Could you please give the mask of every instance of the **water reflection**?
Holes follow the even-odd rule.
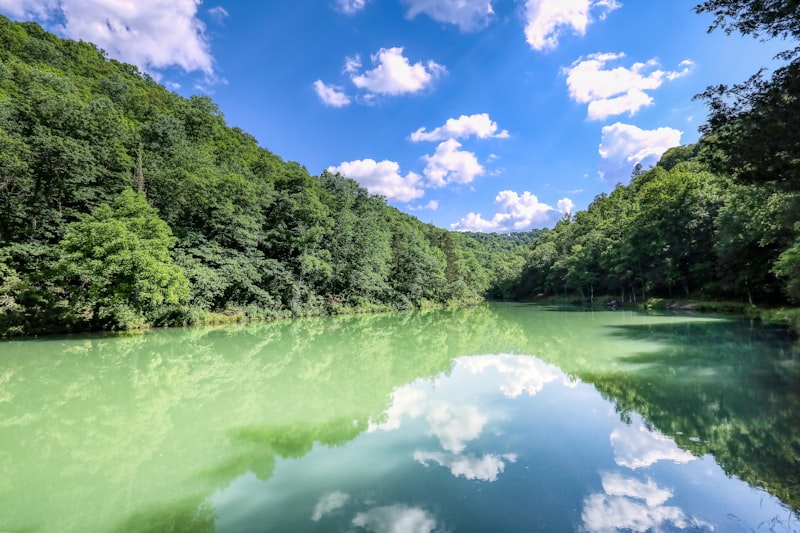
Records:
[[[478,457],[471,455],[461,455],[453,453],[414,451],[413,459],[426,467],[433,463],[449,469],[454,477],[463,477],[469,480],[476,480],[494,482],[505,469],[506,463],[516,463],[517,455],[512,453],[500,455],[488,454]]]
[[[336,491],[331,493],[323,495],[315,505],[311,518],[312,521],[317,522],[324,517],[345,506],[351,497],[347,494],[340,491]]]
[[[352,525],[377,533],[399,533],[403,532],[426,533],[437,530],[438,528],[436,519],[426,510],[416,507],[410,507],[400,504],[378,507],[357,514],[352,521]]]
[[[582,515],[583,524],[586,531],[594,533],[614,532],[624,530],[639,532],[661,530],[666,527],[697,530],[712,531],[716,529],[713,525],[701,519],[689,516],[678,507],[666,504],[673,496],[673,492],[658,486],[651,478],[643,482],[633,478],[624,477],[617,473],[607,473],[602,475],[603,493],[589,495],[585,502]]]
[[[610,441],[614,450],[615,460],[618,465],[632,469],[647,468],[659,461],[670,461],[680,464],[684,464],[696,458],[691,453],[678,447],[674,440],[658,432],[647,427],[637,416],[636,421],[629,425],[614,429],[611,434]]]
[[[798,519],[757,486],[797,509],[800,491],[800,375],[797,352],[772,331],[717,320],[643,316],[626,313],[552,313],[528,307],[500,306],[441,312],[311,320],[221,328],[159,331],[128,337],[76,337],[0,343],[0,530],[114,531],[185,530],[389,531],[397,525],[422,530],[587,531],[738,527],[792,530]]]

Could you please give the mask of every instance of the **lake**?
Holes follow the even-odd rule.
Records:
[[[137,334],[58,337],[0,342],[0,531],[399,531],[799,531],[800,521],[800,350],[784,330],[729,318],[550,308],[521,304],[498,304],[455,310],[312,319],[225,327],[158,330]]]

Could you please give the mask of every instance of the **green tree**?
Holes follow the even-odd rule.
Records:
[[[181,268],[173,264],[169,249],[176,243],[169,227],[149,204],[143,194],[127,189],[111,204],[102,204],[80,220],[69,225],[68,231],[59,246],[64,254],[58,268],[67,284],[64,288],[68,297],[78,309],[89,307],[91,324],[96,325],[124,327],[134,325],[139,318],[151,319],[161,306],[168,304],[176,305],[188,302],[190,295],[189,284]]]
[[[785,284],[784,289],[787,295],[792,302],[800,304],[800,236],[794,242],[792,246],[783,252],[779,257],[773,269],[774,273],[785,280]],[[800,222],[795,227],[795,232],[800,235]]]

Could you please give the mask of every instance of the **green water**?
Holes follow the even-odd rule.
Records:
[[[304,320],[233,327],[154,331],[130,336],[83,336],[0,342],[0,531],[652,531],[798,531],[800,521],[800,353],[784,331],[729,319],[550,309],[524,305],[499,305],[452,311]]]

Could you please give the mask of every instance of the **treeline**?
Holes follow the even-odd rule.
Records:
[[[631,303],[650,297],[681,297],[732,298],[755,304],[800,303],[800,138],[797,134],[797,119],[800,115],[800,45],[777,56],[788,62],[767,77],[760,71],[746,82],[730,87],[724,85],[709,87],[699,98],[705,101],[710,113],[697,145],[675,148],[665,153],[655,168],[645,171],[637,167],[628,186],[619,185],[611,194],[597,196],[588,209],[560,222],[535,243],[512,293],[517,297],[577,294],[589,302],[598,292]],[[715,16],[710,31],[717,29],[768,38],[779,38],[796,42],[800,36],[800,19],[795,3],[730,0],[708,0],[697,5],[694,11]]]
[[[208,321],[210,311],[258,317],[292,316],[376,309],[401,309],[477,299],[506,278],[495,274],[490,266],[520,256],[518,245],[487,245],[491,240],[504,241],[501,235],[482,241],[427,225],[386,205],[385,198],[371,195],[354,181],[328,172],[315,177],[297,163],[283,161],[242,130],[228,127],[221,112],[208,97],[196,96],[187,99],[170,92],[133,66],[109,59],[92,44],[59,39],[34,23],[14,23],[0,16],[0,333],[115,329]]]
[[[800,301],[797,284],[798,236],[795,224],[800,218],[800,194],[773,184],[748,185],[712,171],[704,161],[712,148],[702,143],[676,148],[667,151],[655,168],[634,174],[629,185],[618,185],[611,193],[598,195],[587,209],[561,221],[538,239],[530,251],[514,292],[515,297],[522,298],[541,295],[577,297],[589,302],[597,295],[611,296],[621,302],[640,303],[649,297],[680,298],[732,299],[760,304],[776,304],[784,301],[787,296]]]

